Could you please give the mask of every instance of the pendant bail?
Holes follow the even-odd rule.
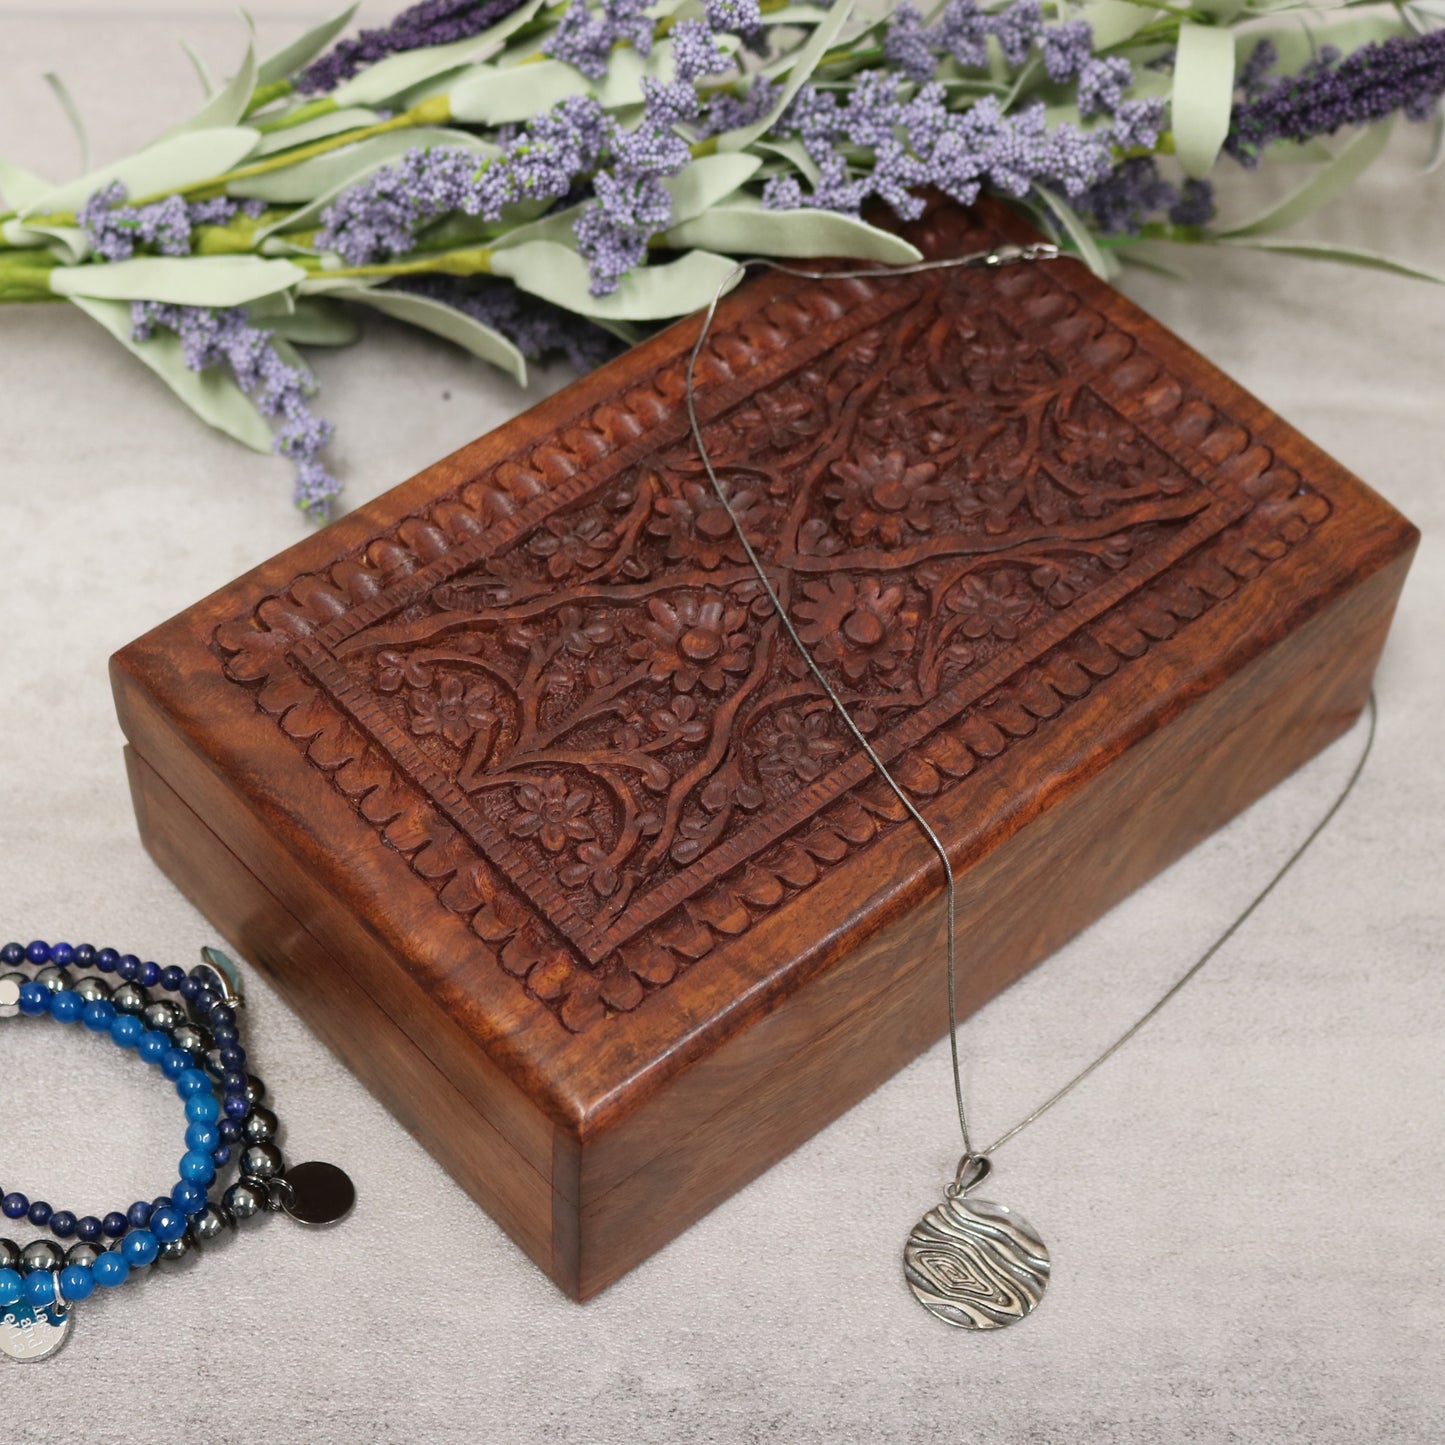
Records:
[[[945,1187],[945,1193],[948,1198],[955,1199],[962,1197],[989,1176],[992,1167],[991,1162],[986,1155],[974,1154],[970,1152],[964,1154],[960,1160],[953,1183]]]

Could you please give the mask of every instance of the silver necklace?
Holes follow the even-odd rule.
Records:
[[[686,369],[686,405],[693,441],[710,484],[786,634],[825,693],[838,716],[936,854],[943,870],[946,919],[946,963],[950,1056],[956,1108],[963,1150],[954,1178],[944,1186],[942,1203],[927,1212],[910,1233],[904,1249],[904,1276],[915,1297],[932,1314],[950,1325],[969,1330],[995,1330],[1026,1317],[1039,1303],[1050,1276],[1050,1253],[1035,1229],[1011,1207],[967,1196],[991,1174],[993,1154],[1062,1100],[1125,1045],[1192,980],[1262,904],[1326,828],[1353,789],[1369,757],[1375,737],[1378,709],[1373,691],[1369,696],[1367,736],[1354,769],[1326,812],[1265,885],[1204,952],[1142,1015],[1048,1098],[983,1149],[974,1148],[963,1093],[957,1033],[956,988],[956,883],[946,846],[868,740],[795,628],[720,482],[706,446],[695,403],[695,368],[722,298],[750,267],[762,267],[789,276],[816,281],[907,276],[937,271],[1049,261],[1061,256],[1056,245],[1043,243],[1025,246],[1007,244],[988,251],[900,266],[820,270],[792,267],[761,256],[742,260],[720,283],[705,311]]]

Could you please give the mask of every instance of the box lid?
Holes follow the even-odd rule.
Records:
[[[584,1139],[810,980],[892,914],[937,895],[936,865],[793,654],[710,492],[688,434],[682,378],[697,322],[683,322],[241,578],[116,655],[121,720],[136,747],[309,928],[328,935],[359,981],[538,1167],[551,1167],[552,1124]],[[698,407],[720,475],[804,636],[890,765],[968,864],[1097,767],[1097,757],[991,792],[989,773],[1023,739],[1064,724],[1077,699],[1213,609],[1232,604],[1348,504],[1352,561],[1320,553],[1295,605],[1306,610],[1407,546],[1412,531],[1386,505],[1073,261],[821,284],[765,273],[722,305],[697,367]],[[959,254],[1025,233],[1004,211],[938,207],[909,232],[927,256]],[[1271,644],[1283,618],[1247,608],[1228,646],[1212,631],[1190,686]],[[1184,703],[1163,682],[1136,691],[1111,747]]]

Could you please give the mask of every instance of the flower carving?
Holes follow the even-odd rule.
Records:
[[[735,425],[747,435],[750,448],[787,450],[799,442],[816,436],[821,429],[823,420],[810,397],[794,392],[765,391],[756,394],[751,405],[735,413]]]
[[[468,687],[458,675],[445,675],[435,690],[412,690],[408,699],[411,712],[411,731],[418,736],[439,735],[455,747],[464,747],[478,731],[495,726],[499,720],[496,688],[488,682],[477,682]]]
[[[876,537],[884,546],[897,547],[907,539],[910,532],[927,532],[932,525],[928,510],[929,504],[945,499],[948,491],[933,482],[938,467],[929,461],[910,465],[902,448],[893,448],[884,453],[866,454],[855,461],[834,462],[830,480],[823,486],[824,495],[835,504],[835,515],[855,543]]]
[[[616,541],[615,533],[596,517],[559,516],[548,519],[543,529],[534,536],[528,548],[535,555],[546,559],[549,576],[557,580],[594,569],[606,560]]]
[[[520,809],[509,825],[510,835],[521,838],[535,838],[548,853],[560,853],[569,841],[586,841],[595,837],[595,830],[586,815],[592,803],[592,793],[584,789],[569,790],[563,777],[552,775],[539,786],[527,782],[518,786],[516,796]]]
[[[778,777],[791,774],[804,782],[812,782],[820,776],[831,758],[843,751],[843,745],[827,735],[828,719],[822,710],[806,714],[784,707],[773,716],[771,732],[764,734],[757,765],[759,773],[765,777]]]
[[[676,691],[687,693],[700,683],[707,691],[718,692],[725,686],[727,675],[745,673],[751,663],[751,650],[744,632],[746,609],[733,605],[724,594],[709,590],[700,595],[688,592],[678,594],[673,601],[655,597],[649,601],[647,618],[633,625],[638,637],[627,650],[631,660],[647,663],[649,675],[657,679],[670,678]]]
[[[822,663],[838,665],[850,682],[858,683],[870,669],[884,674],[896,670],[913,646],[917,617],[915,609],[905,606],[905,590],[899,585],[885,586],[873,577],[856,583],[847,578],[835,577],[804,585],[804,599],[796,605],[800,636]]]
[[[946,606],[960,617],[960,630],[969,638],[978,639],[991,635],[1005,641],[1013,640],[1019,636],[1019,623],[1032,607],[1032,597],[1018,590],[1015,580],[1006,573],[992,580],[975,575],[966,576],[946,599]]]
[[[606,851],[597,842],[585,843],[578,849],[577,861],[560,868],[557,875],[564,887],[575,888],[587,883],[600,897],[608,897],[616,891],[619,883],[619,876]]]
[[[667,559],[695,561],[708,570],[718,567],[725,558],[741,563],[747,559],[731,518],[709,484],[688,480],[682,484],[681,495],[660,497],[646,529],[649,535],[665,539]],[[730,492],[728,498],[740,525],[751,541],[756,541],[766,524],[768,515],[764,500],[758,491],[744,487]]]
[[[579,658],[589,658],[599,647],[612,640],[615,634],[613,627],[602,616],[585,614],[579,606],[567,605],[557,611],[557,639],[562,649]]]

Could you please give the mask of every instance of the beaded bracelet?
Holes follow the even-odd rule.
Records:
[[[52,1357],[69,1337],[73,1305],[90,1297],[96,1287],[113,1288],[154,1263],[176,1264],[257,1214],[283,1210],[301,1223],[326,1226],[346,1216],[355,1200],[354,1187],[341,1169],[314,1161],[287,1169],[276,1141],[280,1121],[261,1102],[266,1086],[246,1071],[236,1012],[244,1004],[235,965],[217,949],[202,949],[203,964],[189,974],[105,949],[38,942],[0,948],[0,966],[36,968],[34,978],[16,970],[0,975],[0,1018],[25,1015],[85,1026],[150,1063],[172,1082],[186,1110],[186,1147],[170,1193],[102,1215],[77,1216],[17,1191],[0,1192],[0,1215],[50,1229],[60,1239],[79,1238],[67,1251],[43,1238],[24,1246],[0,1238],[0,1354],[24,1363]],[[93,975],[72,984],[70,968],[119,973],[122,983],[115,989]],[[210,1196],[240,1143],[236,1178],[215,1201]],[[149,989],[158,986],[178,995],[185,1004],[152,1001]]]

